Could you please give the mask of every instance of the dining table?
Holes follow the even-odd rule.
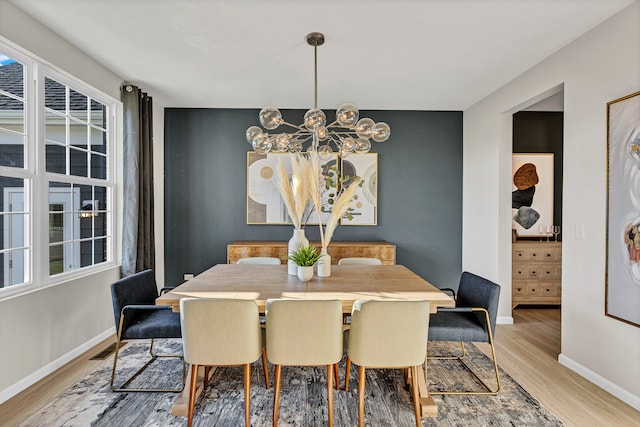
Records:
[[[287,265],[223,264],[218,264],[158,297],[155,304],[173,307],[173,311],[179,312],[181,298],[223,298],[255,300],[260,313],[264,314],[267,300],[277,298],[302,299],[336,299],[341,301],[344,315],[351,313],[353,303],[357,300],[429,300],[431,313],[435,313],[438,307],[455,307],[454,299],[406,267],[400,264],[375,266],[363,265],[338,265],[332,266],[330,277],[315,276],[305,283],[297,277],[287,273]],[[436,404],[428,391],[424,371],[420,372],[418,378],[421,412],[421,416],[435,417],[438,413]],[[172,414],[176,416],[187,416],[188,392],[185,387],[172,406]],[[198,374],[204,376],[204,370]]]

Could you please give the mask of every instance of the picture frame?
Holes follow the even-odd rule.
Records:
[[[353,209],[341,219],[341,225],[377,225],[377,209],[378,165],[378,153],[349,154],[349,155],[341,160],[341,173],[343,177],[352,176],[358,176],[363,179],[361,187],[356,190],[354,200]],[[347,180],[344,184],[349,184]]]
[[[607,103],[607,218],[606,251],[605,307],[605,315],[640,328],[640,91]]]
[[[516,230],[517,237],[549,237],[547,226],[552,227],[554,223],[553,212],[554,178],[554,153],[512,153],[512,229]]]
[[[291,153],[273,153],[261,154],[250,150],[247,154],[247,224],[254,225],[289,225],[293,224],[275,183],[278,161],[282,162],[289,175],[291,174]],[[303,216],[303,223],[310,225],[318,224],[317,212],[313,211],[309,204]],[[321,167],[338,166],[338,157],[335,153],[329,160],[320,160]],[[330,208],[326,197],[323,196],[323,203],[324,211],[321,215],[322,223],[326,223],[330,212]],[[326,191],[336,193],[335,186]]]

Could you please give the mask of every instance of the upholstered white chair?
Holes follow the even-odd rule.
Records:
[[[282,366],[318,366],[325,365],[327,369],[328,424],[333,427],[333,374],[336,374],[336,385],[338,384],[337,373],[337,365],[343,355],[342,305],[339,300],[298,300],[272,299],[267,301],[266,310],[266,344],[268,360],[275,365],[274,370],[274,392],[273,427],[277,426],[278,420],[278,409]]]
[[[392,301],[358,300],[353,304],[351,323],[348,333],[347,363],[345,387],[347,391],[351,363],[358,365],[358,426],[364,426],[364,396],[366,368],[407,368],[411,369],[412,393],[415,412],[416,426],[421,427],[418,387],[418,369],[425,360],[427,348],[427,336],[430,310],[428,301]]]
[[[180,302],[180,312],[182,332],[184,360],[191,365],[191,381],[189,385],[188,426],[192,426],[198,375],[198,367],[203,366],[235,366],[240,365],[244,366],[245,425],[250,426],[250,365],[264,354],[263,338],[259,321],[259,312],[254,300],[184,298]],[[204,388],[206,388],[209,370],[206,368]]]
[[[362,257],[350,257],[346,258],[342,258],[338,261],[338,265],[382,265],[382,261],[378,258]]]
[[[237,264],[257,264],[276,265],[280,265],[282,261],[278,258],[274,257],[249,257],[245,258],[241,258],[237,260]]]

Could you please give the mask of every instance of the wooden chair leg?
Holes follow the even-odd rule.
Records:
[[[244,404],[245,408],[245,427],[250,427],[250,380],[251,372],[250,374],[251,364],[244,364],[244,394],[245,400]]]
[[[205,366],[204,373],[203,387],[203,391],[207,389],[208,387],[208,383],[210,375],[211,367],[212,366]]]
[[[263,348],[262,353],[262,361],[264,374],[265,382],[265,388],[268,389],[270,388],[269,375],[268,370],[268,366],[266,354],[266,350],[267,349]]]
[[[327,365],[327,389],[328,411],[328,423],[329,427],[333,427],[334,401],[333,381],[334,367],[335,365]]]
[[[345,377],[345,386],[344,390],[347,391],[348,391],[349,381],[350,377],[351,365],[351,361],[349,357],[347,356],[346,362]]]
[[[366,371],[364,366],[358,366],[358,427],[364,427],[364,394],[366,378]]]
[[[334,369],[335,383],[335,389],[338,390],[339,390],[339,371],[338,364],[334,364],[333,367],[334,365],[333,371]]]
[[[280,389],[281,374],[281,370],[282,366],[280,365],[274,365],[274,393],[273,416],[273,427],[277,427],[278,421],[278,409]]]
[[[421,410],[419,398],[418,381],[418,368],[418,366],[411,367],[412,396],[413,396],[414,407],[416,423],[416,427],[421,427]]]
[[[191,381],[189,387],[188,417],[188,427],[192,427],[194,410],[196,391],[197,387],[198,369],[198,365],[192,363],[191,368]]]

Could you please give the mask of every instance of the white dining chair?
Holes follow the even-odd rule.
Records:
[[[282,261],[278,258],[274,257],[249,257],[245,258],[241,258],[237,260],[237,264],[253,264],[274,265],[280,265]]]
[[[339,300],[303,300],[269,299],[266,305],[266,318],[267,322],[266,337],[266,350],[268,360],[274,364],[274,390],[273,427],[277,426],[281,376],[282,366],[327,366],[327,376],[328,426],[333,426],[333,375],[338,387],[338,363],[343,355],[342,305]]]
[[[263,367],[268,388],[266,357],[264,349],[263,335],[260,327],[258,306],[251,300],[182,298],[180,302],[180,313],[183,344],[184,361],[191,364],[187,426],[192,427],[199,365],[205,367],[204,384],[205,390],[208,382],[209,368],[213,366],[244,366],[245,426],[250,427],[250,365],[263,355]]]
[[[345,377],[345,390],[348,390],[351,363],[358,365],[358,426],[364,426],[364,405],[366,368],[402,368],[411,370],[412,394],[414,406],[416,426],[421,427],[418,382],[419,368],[425,360],[427,349],[427,337],[430,309],[429,301],[369,300],[356,300],[353,306],[350,329],[347,333],[347,359]]]
[[[350,257],[346,258],[342,258],[338,261],[338,265],[382,265],[382,261],[378,258],[366,257]]]

